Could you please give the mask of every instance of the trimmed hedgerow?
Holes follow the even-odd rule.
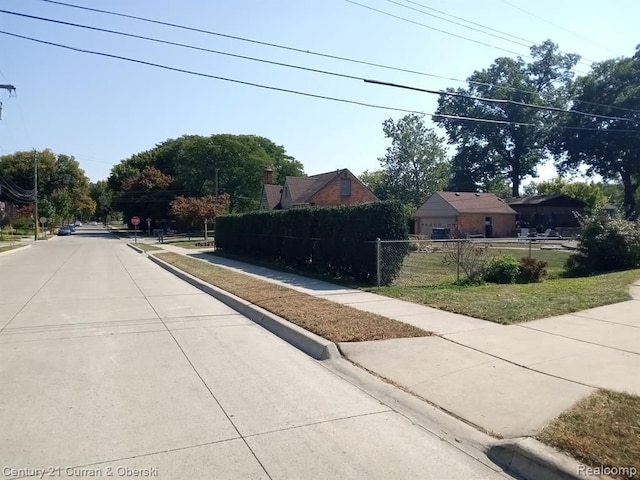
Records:
[[[402,206],[399,202],[391,201],[352,206],[303,208],[280,211],[262,211],[236,215],[224,215],[216,218],[215,235],[216,248],[231,253],[259,260],[276,261],[284,265],[333,277],[353,278],[362,281],[374,281],[376,276],[376,263],[375,240],[408,240],[408,232]],[[397,275],[407,252],[386,260],[382,283],[389,284]]]

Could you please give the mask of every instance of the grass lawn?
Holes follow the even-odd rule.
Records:
[[[133,245],[138,248],[145,251],[154,251],[163,250],[160,248],[150,244],[140,243],[131,243],[129,244]]]
[[[616,478],[640,480],[640,396],[601,390],[584,399],[568,411],[562,414],[538,435],[539,440],[569,454],[584,464],[594,467],[622,467],[635,468],[635,475],[610,475]]]
[[[171,253],[162,253],[157,257],[208,283],[212,284],[265,309],[305,329],[333,342],[350,342],[426,336],[430,333],[413,326],[375,314],[366,312],[318,298],[291,289],[207,263],[203,261]]]
[[[372,292],[409,301],[504,324],[515,323],[553,316],[623,301],[630,299],[629,286],[640,278],[640,269],[610,273],[579,278],[556,278],[538,283],[501,285],[495,284],[487,284],[476,286],[458,286],[450,283],[446,284],[411,287],[394,286],[366,289]]]
[[[444,261],[446,248],[455,248],[455,244],[435,243],[429,251],[422,251],[412,252],[405,258],[399,275],[393,282],[393,286],[415,286],[438,285],[444,283],[456,281],[456,265],[445,265]],[[532,245],[530,257],[547,262],[547,278],[556,278],[561,275],[565,261],[572,252],[568,250],[553,250],[541,249],[539,245]],[[511,255],[518,259],[529,256],[529,249],[527,244],[490,244],[490,256],[505,255]],[[464,272],[460,272],[461,277],[464,277]]]

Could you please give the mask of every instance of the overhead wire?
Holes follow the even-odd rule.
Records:
[[[410,19],[364,4],[358,2],[354,0],[344,0],[346,2],[377,13],[409,23],[419,26],[451,36],[478,44],[501,51],[517,55],[522,57],[531,58],[530,55],[521,53],[481,41],[457,34]]]
[[[34,38],[0,30],[1,34],[49,45],[82,53],[101,56],[154,67],[170,71],[219,80],[233,83],[308,97],[368,107],[378,109],[394,111],[406,113],[425,114],[426,113],[421,111],[381,105],[334,97],[278,87],[208,74],[155,63],[107,53],[88,50]],[[444,118],[452,118],[471,121],[479,121],[487,123],[506,124],[512,124],[515,122],[500,121],[496,120],[480,119],[469,117],[439,114],[430,114],[428,115]],[[528,126],[534,126],[532,123]]]
[[[81,10],[94,12],[116,17],[132,19],[138,21],[220,37],[289,51],[356,64],[406,73],[452,81],[466,84],[491,87],[531,94],[537,94],[537,92],[489,83],[463,79],[400,67],[393,66],[336,55],[313,51],[305,49],[227,34],[159,20],[144,17],[79,5],[72,4],[56,0],[38,0],[43,2]],[[617,106],[579,100],[573,100],[580,103],[617,110],[635,113],[640,113],[640,111]]]
[[[524,9],[506,0],[502,0],[502,4],[503,3],[526,14],[535,18],[543,22],[553,26],[566,32],[574,36],[606,50],[615,54],[613,50],[608,47],[593,41],[593,39],[580,35],[562,26],[548,20],[534,13]]]
[[[21,35],[0,30],[1,34],[66,49],[73,51],[131,62],[176,72],[234,83],[303,96],[362,106],[379,109],[398,111],[406,113],[414,113],[423,115],[426,113],[421,111],[374,104],[352,100],[304,92],[245,81],[198,72],[117,55],[74,47]],[[437,113],[431,113],[430,116],[439,118],[517,126],[524,126],[539,127],[539,125],[529,123],[499,120]],[[639,130],[609,129],[608,131],[628,132],[637,133]],[[574,129],[599,131],[602,129],[583,127],[574,127]],[[442,92],[431,91],[430,93],[442,94]],[[402,88],[414,88],[404,86]]]
[[[535,109],[586,116],[593,118],[631,122],[636,122],[632,119],[588,113],[575,110],[569,110],[556,107],[515,101],[508,99],[497,99],[466,94],[407,86],[384,81],[372,80],[357,76],[274,61],[216,50],[134,34],[92,26],[53,19],[0,9],[0,13],[8,14],[27,18],[96,31],[148,41],[217,54],[289,68],[354,80],[363,81],[367,83],[388,86],[444,96],[466,98],[483,102],[499,104],[510,104]]]
[[[428,16],[469,29],[513,43],[530,48],[531,46],[536,44],[537,42],[502,31],[471,20],[448,13],[412,0],[401,0],[407,3],[418,6],[425,9],[437,12],[441,14],[481,28],[481,29],[471,27],[468,25],[450,20],[437,15],[426,12],[418,8],[414,8],[403,4],[395,0],[386,0],[387,2],[392,3],[411,10],[416,11]],[[585,57],[581,56],[581,63],[590,66],[588,62],[595,63],[595,61]],[[516,39],[512,40],[504,37],[502,35]],[[483,31],[482,29],[489,30],[490,32]],[[496,32],[496,34],[489,33]]]

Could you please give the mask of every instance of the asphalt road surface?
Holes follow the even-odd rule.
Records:
[[[120,478],[203,479],[476,479],[504,478],[505,476],[411,422],[310,358],[212,298],[166,272],[98,227],[81,227],[74,236],[35,243],[32,247],[0,257],[0,479],[29,477],[50,478],[83,478],[97,476]]]

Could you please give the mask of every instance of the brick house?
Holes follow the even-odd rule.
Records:
[[[555,195],[540,195],[536,196],[513,198],[506,201],[510,207],[515,210],[518,215],[517,219],[519,226],[539,229],[556,228],[579,227],[579,222],[575,214],[583,215],[586,204],[582,201],[563,194],[557,194]]]
[[[441,229],[448,229],[448,234],[452,237],[463,237],[471,235],[479,235],[487,237],[505,237],[514,235],[516,224],[516,212],[501,199],[491,193],[459,192],[436,192],[415,212],[414,221],[416,234],[432,236],[434,228]]]
[[[373,202],[378,200],[376,196],[355,176],[347,168],[306,177],[297,177],[287,176],[283,186],[273,185],[273,173],[271,169],[265,169],[263,177],[263,186],[261,202],[261,209],[280,209],[299,208],[313,206],[328,206],[361,204]]]

